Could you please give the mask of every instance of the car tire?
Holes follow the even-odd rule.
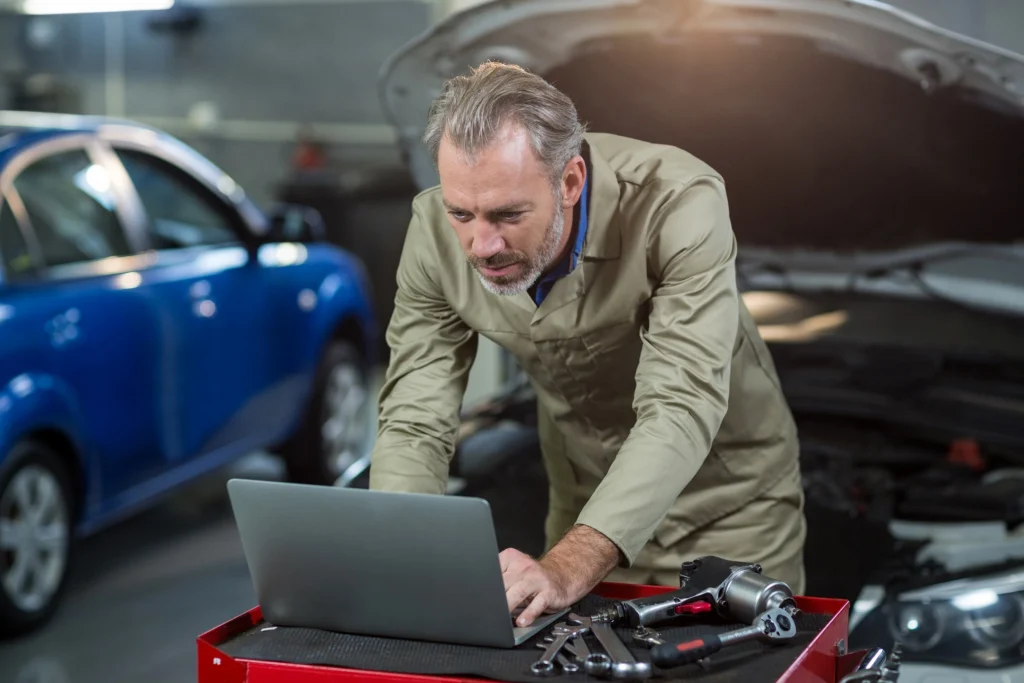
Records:
[[[367,459],[366,447],[367,413],[370,403],[369,378],[364,359],[352,343],[342,340],[334,340],[328,346],[322,356],[316,372],[312,392],[298,433],[284,448],[283,454],[289,480],[298,483],[321,485],[334,485],[343,474],[355,470],[356,476]]]
[[[22,441],[12,449],[0,480],[0,638],[26,635],[47,623],[55,613],[61,601],[66,585],[72,558],[74,514],[75,506],[71,475],[64,461],[51,449],[36,441]]]

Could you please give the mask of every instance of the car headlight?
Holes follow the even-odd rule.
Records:
[[[850,635],[851,647],[858,649],[873,647],[890,648],[896,640],[903,645],[903,661],[937,663],[988,668],[1001,667],[1024,661],[1024,568],[1017,567],[997,574],[955,580],[891,594],[859,622]]]

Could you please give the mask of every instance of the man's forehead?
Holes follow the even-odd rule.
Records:
[[[531,176],[544,173],[543,164],[533,149],[528,139],[517,136],[498,136],[487,144],[470,149],[464,149],[447,137],[442,138],[437,160],[440,172],[452,175],[471,175],[503,173],[510,174],[522,174]]]
[[[544,192],[548,182],[544,167],[528,148],[523,149],[521,137],[506,135],[469,155],[461,151],[448,139],[443,139],[438,161],[442,199],[446,208],[478,212],[501,211],[537,203],[537,193]]]

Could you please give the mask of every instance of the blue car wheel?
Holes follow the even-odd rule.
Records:
[[[4,472],[0,477],[0,635],[9,636],[25,634],[44,624],[58,607],[70,566],[74,512],[73,488],[68,468],[60,457],[44,445],[33,441],[23,441],[12,449]]]
[[[330,485],[355,479],[368,465],[367,430],[371,399],[365,362],[354,345],[338,338],[329,344],[320,361],[310,400],[299,433],[282,449],[290,480],[295,482],[322,485]]]

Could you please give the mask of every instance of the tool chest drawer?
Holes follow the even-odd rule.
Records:
[[[546,629],[521,647],[508,650],[432,643],[334,633],[312,629],[276,627],[265,622],[258,607],[201,635],[198,640],[198,683],[342,683],[452,683],[488,681],[526,682],[544,680],[529,671],[541,652],[536,646],[551,629]],[[741,682],[746,683],[835,683],[841,676],[837,669],[847,636],[849,602],[840,600],[800,597],[796,600],[802,612],[797,621],[797,636],[790,642],[779,645],[749,642],[725,648],[701,663],[656,672],[650,681],[686,680],[707,683]],[[604,583],[579,604],[577,611],[585,614],[615,601],[669,592],[670,588]],[[666,640],[679,641],[698,635],[733,630],[740,626],[697,614],[680,625],[659,629]],[[565,683],[601,680],[581,672],[571,674],[562,672],[544,678]],[[649,650],[631,645],[630,650],[638,660],[650,661]]]

